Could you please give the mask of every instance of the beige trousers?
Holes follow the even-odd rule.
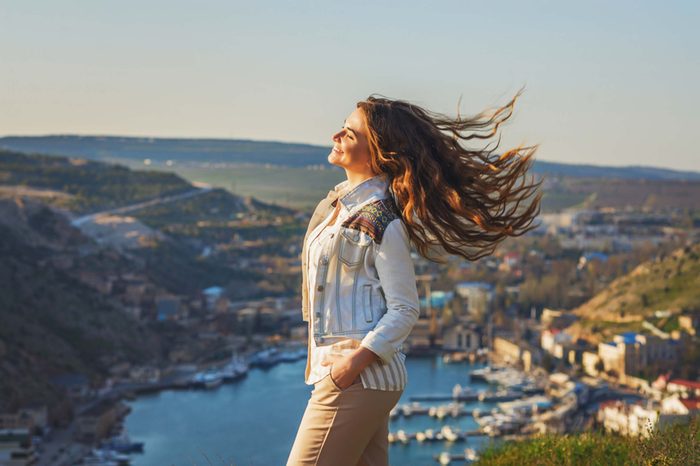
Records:
[[[326,376],[314,386],[287,462],[287,466],[309,465],[330,466],[388,466],[388,435],[389,413],[399,400],[403,391],[388,391],[365,389],[358,377],[350,387],[341,390],[335,385],[330,376]]]

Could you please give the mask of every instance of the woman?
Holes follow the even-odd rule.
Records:
[[[440,262],[451,253],[472,261],[489,254],[506,236],[518,236],[535,227],[531,223],[539,211],[539,184],[525,179],[535,147],[521,147],[496,155],[495,148],[470,149],[463,146],[465,141],[495,137],[500,124],[510,117],[518,93],[508,104],[489,115],[483,113],[468,119],[453,119],[402,101],[371,96],[360,102],[331,140],[335,143],[327,161],[344,169],[348,179],[337,185],[316,208],[308,227],[302,251],[302,307],[304,320],[309,323],[309,345],[305,381],[314,387],[288,459],[288,465],[388,465],[388,415],[399,399],[408,380],[401,346],[419,317],[419,303],[411,254],[411,243],[423,257]]]

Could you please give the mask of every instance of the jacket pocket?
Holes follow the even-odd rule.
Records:
[[[354,267],[360,264],[364,258],[366,251],[372,240],[368,238],[363,238],[360,231],[351,229],[343,229],[341,233],[341,237],[339,249],[339,260],[348,267]]]
[[[363,287],[363,310],[364,314],[365,322],[370,323],[373,321],[372,294],[372,284],[364,284]]]

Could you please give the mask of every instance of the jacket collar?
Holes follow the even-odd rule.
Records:
[[[378,174],[361,182],[353,188],[349,190],[349,181],[346,180],[336,185],[329,195],[335,198],[332,204],[334,207],[339,199],[343,208],[348,211],[352,211],[355,207],[368,201],[382,199],[386,198],[386,194],[388,187],[388,183],[386,175],[382,174]]]

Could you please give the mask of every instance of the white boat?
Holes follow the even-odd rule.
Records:
[[[452,394],[454,399],[456,399],[472,395],[476,395],[476,393],[471,387],[467,386],[462,387],[460,384],[455,384],[455,385],[452,390]]]
[[[223,376],[222,372],[213,369],[209,369],[209,370],[195,374],[192,379],[192,383],[196,386],[203,387],[209,389],[215,388],[221,385],[223,381]]]
[[[399,412],[405,417],[410,417],[414,414],[425,414],[429,413],[429,408],[422,406],[420,402],[414,402],[404,404],[399,407]]]
[[[396,434],[396,439],[402,443],[404,444],[408,444],[410,440],[409,436],[408,436],[404,430],[398,430]]]
[[[479,457],[475,450],[472,448],[466,448],[464,452],[464,456],[466,460],[471,461],[475,461],[479,459]]]
[[[552,400],[545,396],[540,395],[507,402],[501,402],[497,404],[502,411],[509,413],[513,413],[517,412],[523,414],[537,413],[552,407]]]
[[[243,377],[248,373],[249,367],[244,358],[234,354],[231,359],[226,365],[222,367],[221,371],[222,377],[224,381],[231,381],[236,380]]]
[[[459,431],[453,430],[450,426],[446,425],[441,428],[441,432],[443,436],[446,441],[453,442],[459,440]]]

